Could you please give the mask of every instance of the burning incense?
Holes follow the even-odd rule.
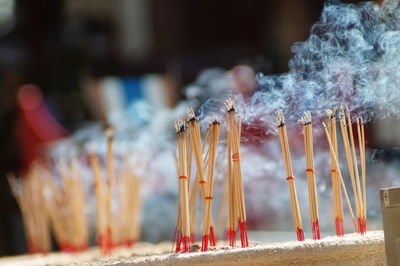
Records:
[[[350,214],[352,218],[355,229],[357,232],[357,226],[354,215],[348,195],[347,190],[344,183],[339,164],[336,155],[332,141],[329,135],[328,128],[324,122],[323,123],[323,124],[326,135],[329,145],[333,160],[335,164],[336,169],[339,176],[340,182],[341,185],[345,196],[346,201]]]
[[[339,156],[338,155],[337,135],[336,126],[336,108],[326,110],[328,117],[328,132],[330,140],[331,140],[333,149],[330,149],[331,174],[332,184],[333,199],[334,211],[335,227],[337,236],[344,236],[344,229],[343,222],[344,217],[343,210],[342,193],[338,171],[339,165],[334,161],[334,155],[338,161]]]
[[[282,110],[277,110],[276,122],[278,129],[281,147],[284,159],[287,176],[287,179],[290,192],[291,204],[293,216],[294,224],[296,230],[297,236],[298,241],[304,241],[304,235],[301,216],[297,196],[294,180],[293,172],[291,162],[289,146],[288,142],[286,129],[284,115]]]
[[[203,200],[203,206],[207,205],[206,204],[207,190],[207,181],[205,177],[205,169],[203,161],[203,156],[201,140],[200,127],[200,123],[196,117],[193,109],[187,109],[188,120],[188,124],[191,144],[192,149],[195,156],[195,160],[196,162],[199,180],[194,182],[200,182],[201,193]],[[209,220],[210,232],[210,236],[203,236],[202,242],[204,242],[206,238],[208,238],[211,246],[216,246],[216,240],[214,232],[212,214],[210,214]],[[195,197],[197,194],[197,190],[196,192]]]
[[[356,231],[360,233],[364,233],[363,219],[364,209],[363,199],[359,177],[358,165],[357,160],[355,149],[354,139],[352,127],[352,123],[349,111],[347,107],[346,114],[342,107],[341,114],[341,126],[343,141],[346,153],[346,157],[351,181],[353,190],[353,194],[355,203],[357,220],[358,224]]]
[[[112,201],[112,191],[114,175],[114,156],[113,152],[114,132],[110,126],[105,132],[107,139],[107,176],[108,180],[107,180],[106,203],[106,244],[107,253],[110,253],[113,245],[113,233],[112,231],[114,226],[113,223],[112,211],[111,207]]]
[[[179,188],[179,211],[181,219],[180,226],[178,229],[178,238],[182,239],[175,244],[180,245],[182,242],[183,248],[183,252],[190,252],[190,220],[189,207],[188,176],[187,161],[186,140],[185,135],[186,129],[184,121],[180,120],[177,121],[175,126],[176,128],[178,144],[178,162]]]
[[[237,223],[239,217],[239,224],[241,243],[241,247],[248,247],[248,241],[246,215],[244,192],[240,160],[240,150],[241,120],[236,118],[235,109],[235,102],[231,99],[225,100],[225,106],[227,109],[227,120],[228,128],[227,126],[228,144],[228,169],[230,197],[229,205],[230,215],[230,230],[229,237],[231,246],[235,246]]]
[[[319,217],[318,208],[317,194],[316,185],[314,163],[313,146],[312,123],[311,112],[305,112],[301,120],[303,123],[304,139],[306,159],[306,171],[308,188],[309,204],[311,225],[313,237],[314,240],[320,239]]]
[[[365,153],[365,142],[364,129],[364,125],[362,117],[357,118],[357,128],[359,144],[360,160],[361,167],[362,183],[362,190],[363,208],[364,212],[362,214],[362,220],[360,228],[360,230],[362,234],[366,233],[366,219],[367,215],[366,194],[366,174]]]
[[[209,238],[213,237],[214,233],[212,225],[212,203],[213,197],[214,175],[214,170],[215,166],[217,149],[218,145],[220,128],[220,121],[218,118],[214,118],[210,126],[209,142],[208,151],[208,184],[206,193],[206,197],[204,199],[204,203],[205,201],[204,207],[203,232],[202,247],[202,251],[208,251],[208,244]]]
[[[235,247],[236,245],[236,233],[238,218],[237,220],[238,214],[238,205],[236,193],[236,183],[232,173],[232,159],[231,134],[227,134],[227,152],[228,156],[227,157],[228,161],[227,163],[228,167],[227,171],[228,189],[229,193],[228,200],[229,211],[228,220],[228,228],[227,233],[230,246]]]
[[[348,106],[346,106],[346,109],[347,117],[349,134],[351,146],[351,150],[353,159],[353,165],[355,176],[358,203],[359,205],[359,215],[357,216],[358,220],[358,232],[362,234],[364,234],[363,223],[363,219],[364,207],[361,189],[359,173],[358,167],[358,163],[356,155],[355,143],[354,138],[352,125],[352,121],[350,113]]]

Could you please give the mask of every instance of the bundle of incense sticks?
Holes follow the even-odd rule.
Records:
[[[197,209],[193,206],[197,206],[198,202],[198,181],[199,177],[198,172],[192,186],[191,185],[192,164],[193,160],[193,152],[191,140],[191,136],[189,128],[187,128],[186,137],[187,162],[188,175],[189,197],[189,202],[190,224],[190,238],[193,245],[197,239],[195,238],[196,232],[196,223]],[[187,109],[188,115],[192,112],[195,113],[191,109]]]
[[[207,234],[202,236],[202,250],[204,251],[208,250],[208,240],[211,246],[216,246],[216,241],[213,224],[213,218],[211,212],[207,214],[206,206],[211,199],[209,198],[207,194],[210,185],[209,183],[207,187],[207,180],[205,177],[205,165],[203,161],[203,152],[204,146],[202,147],[201,141],[200,124],[194,113],[193,109],[187,109],[188,129],[188,135],[190,136],[191,150],[194,154],[195,159],[197,168],[197,174],[193,184],[193,188],[191,190],[189,203],[190,203],[191,215],[195,213],[197,208],[193,208],[192,205],[197,198],[198,188],[200,184],[201,195],[203,200],[204,212],[203,218],[207,216],[207,221],[205,224],[210,227],[206,230]],[[213,173],[213,168],[215,164],[209,165],[210,159],[216,159],[210,157],[210,147],[211,143],[209,143],[209,150],[207,151],[206,158],[208,166],[209,171],[209,175],[211,167],[212,169],[211,173]],[[213,137],[210,132],[210,128],[213,129],[213,127],[208,127],[206,135],[206,140]],[[191,216],[192,221],[195,222],[194,217]],[[188,161],[190,164],[191,160],[191,156]],[[194,236],[194,230],[191,235]],[[204,222],[203,225],[204,228]]]
[[[209,238],[215,238],[212,223],[212,206],[213,198],[214,176],[214,172],[217,153],[217,149],[219,140],[220,124],[219,118],[213,118],[211,123],[209,127],[208,150],[208,178],[206,194],[204,198],[204,205],[203,228],[202,251],[207,251]],[[216,245],[215,240],[213,244]]]
[[[225,100],[225,106],[227,110],[227,139],[228,161],[228,166],[227,175],[229,182],[229,244],[232,246],[236,246],[236,232],[239,221],[239,226],[241,242],[241,247],[248,247],[247,221],[246,217],[245,200],[242,176],[240,158],[240,147],[241,125],[241,121],[236,117],[235,104],[232,99]]]
[[[117,222],[115,230],[116,232],[116,238],[115,242],[120,246],[122,245],[130,247],[138,240],[140,233],[140,211],[142,202],[140,193],[141,183],[138,176],[135,172],[134,165],[131,163],[125,163],[120,172],[118,183],[119,192],[117,197],[119,204],[119,210],[117,214]]]
[[[31,168],[25,177],[17,178],[9,173],[8,180],[18,204],[21,209],[29,253],[46,253],[50,251],[51,247],[51,243],[49,221],[47,213],[47,209],[45,206],[45,200],[43,194],[43,184],[36,172],[36,169]]]
[[[339,178],[339,182],[346,200],[347,205],[355,227],[355,229],[357,228],[356,223],[350,201],[348,195],[347,190],[344,183],[339,164],[333,144],[330,136],[328,130],[328,128],[324,122],[323,123],[323,124],[326,136],[328,141],[331,154],[331,160],[332,158],[335,165],[335,173],[337,173]]]
[[[68,221],[65,225],[68,235],[63,243],[59,243],[62,250],[67,251],[74,252],[86,250],[88,247],[88,227],[86,214],[85,210],[86,194],[84,190],[82,179],[80,175],[81,170],[80,170],[77,159],[73,159],[68,163],[60,160],[57,164],[60,174],[60,185],[58,190],[54,191],[53,190],[54,196],[59,195],[58,200],[54,199],[60,212],[64,212],[65,218]],[[49,179],[46,183],[51,184],[54,179]],[[49,186],[55,188],[54,184]],[[63,214],[58,214],[62,217]]]
[[[61,251],[72,252],[79,251],[87,249],[88,234],[86,220],[84,210],[84,204],[85,196],[82,187],[82,183],[78,175],[77,164],[73,161],[68,164],[62,161],[56,163],[56,167],[60,173],[59,185],[55,184],[53,176],[50,170],[38,164],[33,164],[26,178],[22,179],[20,183],[13,178],[9,179],[11,185],[21,208],[26,226],[26,231],[28,238],[29,252],[48,252],[50,249],[50,226],[54,234],[58,245]],[[43,244],[37,244],[36,235],[40,235],[39,242]]]
[[[94,178],[93,185],[95,193],[96,203],[96,212],[97,228],[97,232],[98,244],[103,254],[106,254],[108,251],[107,244],[106,233],[105,208],[106,210],[105,203],[105,185],[101,173],[101,169],[100,162],[95,150],[95,147],[92,147],[89,153],[89,160],[93,173]]]
[[[185,134],[186,130],[185,122],[182,120],[178,120],[175,125],[177,136],[178,147],[177,164],[179,187],[178,198],[179,206],[177,228],[174,238],[174,242],[176,243],[176,250],[178,253],[181,249],[181,245],[183,245],[183,252],[189,252],[190,250],[191,239],[190,238],[190,223],[189,200],[189,193],[187,155],[187,147],[186,138]]]
[[[312,121],[311,112],[305,112],[301,120],[303,124],[304,140],[306,159],[306,170],[308,189],[309,204],[309,208],[311,224],[313,239],[316,240],[320,239],[319,217],[318,208],[317,194],[316,185],[314,164],[313,147]]]
[[[41,175],[45,181],[46,191],[46,206],[48,213],[53,232],[57,243],[60,250],[67,252],[72,251],[72,245],[69,244],[69,240],[71,236],[69,230],[67,212],[63,211],[64,209],[64,202],[62,198],[63,196],[59,191],[59,189],[52,180],[51,172],[47,170],[41,171]]]
[[[355,143],[352,125],[352,120],[348,109],[346,106],[346,112],[342,106],[340,114],[340,124],[347,163],[353,191],[353,196],[355,204],[356,215],[357,219],[357,224],[356,231],[362,234],[366,233],[366,222],[365,218],[366,214],[366,207],[365,205],[366,201],[365,194],[366,196],[365,177],[365,152],[364,145],[363,126],[358,122],[357,131],[358,129],[359,146],[362,177],[363,186],[361,186],[360,180],[360,176],[358,166],[358,162],[356,152]]]
[[[81,162],[77,158],[61,159],[54,162],[42,162],[42,164],[34,163],[28,173],[22,178],[9,177],[9,182],[23,214],[25,230],[30,253],[50,251],[50,231],[53,232],[60,250],[67,252],[76,252],[86,250],[88,246],[88,232],[89,228],[85,208],[88,192],[81,176]],[[94,181],[94,189],[96,196],[96,207],[97,225],[99,244],[103,253],[109,254],[112,248],[118,245],[132,246],[139,237],[140,231],[140,220],[141,198],[140,190],[141,184],[138,177],[135,173],[134,164],[127,158],[122,158],[118,173],[119,178],[115,179],[113,144],[113,130],[106,130],[107,144],[106,167],[102,169],[100,161],[93,148],[89,153],[89,161],[93,171]],[[112,215],[111,210],[111,199],[117,202],[118,212]],[[112,198],[113,186],[118,193]]]
[[[334,155],[338,161],[339,159],[336,129],[336,108],[326,110],[328,117],[328,132],[330,139],[332,143],[333,149],[330,149],[330,154],[331,172],[333,199],[334,213],[336,236],[344,236],[343,215],[343,211],[342,194],[340,178],[338,172],[339,166],[335,162]]]
[[[108,128],[105,132],[107,139],[106,168],[106,183],[103,177],[100,161],[93,146],[89,154],[89,160],[93,172],[96,201],[97,230],[98,242],[103,254],[109,254],[115,246],[126,246],[130,247],[138,240],[140,233],[140,222],[141,196],[140,191],[141,183],[138,176],[135,172],[133,163],[125,155],[122,159],[123,165],[116,171],[114,165],[115,157],[113,151],[114,134],[112,129]],[[114,214],[111,209],[112,202],[116,202],[119,210]],[[113,191],[118,193],[113,197]]]
[[[291,203],[294,225],[297,234],[297,238],[300,242],[304,240],[304,235],[301,216],[295,185],[291,161],[289,146],[286,129],[284,115],[282,110],[278,110],[276,117],[276,122],[278,129],[281,147],[285,164],[286,171],[287,175],[287,179],[290,192]]]

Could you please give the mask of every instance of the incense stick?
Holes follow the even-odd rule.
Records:
[[[336,123],[336,108],[326,110],[328,117],[328,132],[330,140],[331,140],[333,149],[329,150],[330,154],[331,172],[333,198],[334,212],[335,228],[337,236],[344,236],[344,216],[343,211],[342,192],[338,170],[339,166],[335,163],[334,157],[339,160],[337,140]]]
[[[293,175],[292,165],[291,162],[290,153],[287,135],[285,123],[284,115],[282,110],[278,110],[276,117],[276,122],[278,129],[281,147],[282,152],[284,159],[287,176],[287,178],[290,194],[293,219],[298,241],[304,241],[304,235],[301,217],[299,205],[294,181],[295,177]]]
[[[44,183],[39,172],[39,165],[33,164],[28,171],[27,174],[20,178],[15,177],[13,174],[8,174],[7,179],[14,195],[21,210],[28,247],[28,253],[48,253],[51,247],[50,234],[50,221],[49,210],[46,203]]]
[[[94,179],[93,184],[95,192],[96,202],[97,229],[98,243],[104,255],[107,253],[106,242],[106,236],[105,238],[106,230],[106,221],[104,221],[105,217],[104,211],[105,209],[104,192],[105,194],[103,181],[101,177],[100,163],[95,151],[95,146],[89,153],[89,159],[93,173]]]
[[[349,138],[350,138],[349,133],[347,126],[351,128],[351,124],[347,125],[345,114],[343,109],[341,109],[340,116],[340,124],[345,152],[349,173],[350,178],[352,186],[357,220],[358,221],[360,221],[362,208],[359,196],[358,189],[356,182],[355,171],[354,163],[358,163],[357,162],[353,160],[355,159],[352,155],[352,150]],[[357,225],[356,228],[356,232],[359,232],[359,229]],[[356,222],[356,221],[353,221],[353,223]]]
[[[317,194],[316,185],[314,164],[313,147],[312,122],[311,112],[305,112],[301,120],[303,124],[304,140],[306,159],[306,172],[308,188],[309,204],[311,225],[313,237],[314,241],[320,239],[319,217],[318,208]]]
[[[352,126],[352,122],[350,112],[348,107],[346,104],[346,108],[348,127],[350,140],[351,148],[351,154],[353,158],[353,165],[355,176],[355,182],[356,186],[357,196],[359,207],[359,215],[357,216],[358,220],[358,229],[359,233],[363,234],[363,231],[362,226],[363,228],[362,222],[364,210],[362,195],[360,181],[358,166],[358,161],[357,161],[355,145],[353,131]]]
[[[332,157],[335,164],[336,169],[340,179],[340,183],[343,190],[348,208],[356,231],[357,231],[357,226],[354,215],[348,195],[347,190],[344,183],[340,168],[334,149],[331,138],[330,138],[328,130],[326,125],[323,121],[323,124],[326,135],[329,145],[330,149],[332,153]]]
[[[207,181],[205,177],[205,169],[203,161],[203,158],[200,129],[200,124],[192,108],[187,110],[187,116],[188,124],[190,135],[191,145],[195,158],[198,174],[201,191],[201,195],[203,200],[203,206],[207,205],[206,204],[207,185]],[[203,235],[203,243],[205,240],[205,238],[208,238],[211,246],[216,246],[216,240],[214,232],[213,223],[213,218],[211,212],[209,219],[210,219],[209,223],[211,235],[208,237]],[[197,196],[197,190],[195,195],[193,196]]]
[[[363,209],[364,211],[362,215],[362,220],[360,228],[362,234],[365,234],[366,232],[367,207],[366,202],[366,174],[365,153],[365,147],[364,126],[363,119],[364,118],[360,117],[357,120],[357,127],[359,144],[360,160],[361,167],[362,183],[362,189]]]
[[[180,230],[182,237],[183,252],[190,252],[190,219],[189,206],[188,183],[187,161],[186,146],[186,142],[185,133],[186,131],[185,124],[182,120],[176,121],[176,128],[178,143],[178,164],[179,186],[179,198],[181,223]]]
[[[111,127],[106,129],[105,133],[107,138],[107,162],[106,160],[107,168],[107,181],[106,204],[106,243],[106,253],[110,254],[113,247],[113,221],[111,205],[112,203],[112,195],[114,175],[114,156],[113,152],[114,132]]]
[[[233,161],[228,163],[229,170],[229,174],[231,181],[230,187],[231,191],[232,208],[231,213],[230,245],[234,247],[236,237],[237,221],[239,221],[239,226],[241,242],[241,247],[248,247],[247,221],[246,214],[245,201],[243,184],[241,167],[240,148],[241,122],[236,116],[235,104],[232,99],[225,100],[225,106],[227,110],[227,120],[228,128],[227,126],[228,142],[228,152],[229,160]]]
[[[214,229],[212,225],[212,202],[213,198],[214,176],[214,171],[216,159],[216,153],[219,139],[220,125],[220,121],[218,118],[214,118],[209,127],[210,129],[210,133],[208,149],[208,179],[206,195],[204,199],[204,206],[205,212],[204,210],[203,228],[202,251],[208,251],[208,246],[209,238],[215,238],[214,233]],[[214,241],[214,247],[216,244]]]

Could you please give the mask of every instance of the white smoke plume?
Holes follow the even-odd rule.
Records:
[[[400,56],[400,9],[398,0],[389,0],[380,5],[373,2],[365,2],[358,4],[346,4],[335,1],[330,1],[325,4],[319,21],[312,26],[309,37],[306,41],[295,43],[291,50],[294,54],[289,63],[289,72],[277,75],[264,75],[259,73],[257,77],[259,89],[252,97],[243,103],[243,108],[239,108],[243,121],[254,122],[262,122],[269,132],[276,131],[273,127],[273,115],[278,108],[285,111],[286,120],[292,124],[302,116],[304,111],[310,111],[314,117],[324,116],[326,109],[346,104],[354,114],[363,115],[365,120],[373,118],[384,118],[390,115],[400,118]]]

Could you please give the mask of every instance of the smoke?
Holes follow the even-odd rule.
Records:
[[[259,90],[249,99],[243,103],[245,108],[238,108],[243,120],[249,123],[256,122],[262,122],[268,133],[274,132],[273,115],[279,108],[284,110],[288,124],[292,124],[302,116],[304,111],[310,111],[314,117],[323,117],[326,109],[346,104],[354,114],[364,116],[365,120],[390,116],[399,118],[400,112],[400,67],[400,14],[399,1],[386,1],[381,5],[371,2],[366,2],[355,5],[331,1],[325,4],[320,20],[312,26],[309,37],[306,41],[295,43],[291,49],[293,56],[289,63],[289,72],[278,75],[264,75],[260,72],[257,76]]]

